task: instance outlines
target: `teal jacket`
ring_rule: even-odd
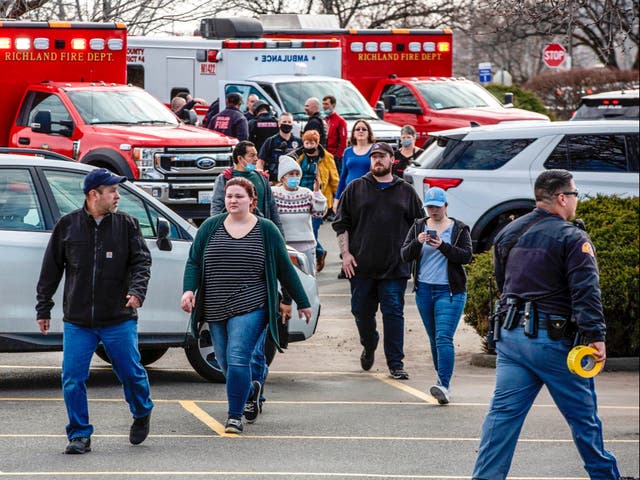
[[[279,312],[278,280],[289,293],[299,308],[310,308],[310,303],[302,284],[289,257],[283,237],[274,223],[262,217],[257,217],[263,240],[265,253],[265,274],[267,286],[267,308],[270,334],[279,348],[279,340],[277,323],[280,317]],[[227,217],[228,213],[222,213],[206,220],[199,228],[189,253],[185,268],[183,283],[183,291],[193,291],[196,295],[196,305],[191,315],[191,327],[192,333],[197,339],[200,325],[203,321],[203,295],[199,295],[200,286],[204,276],[204,254],[209,240]]]

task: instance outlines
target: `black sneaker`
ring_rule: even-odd
[[[405,380],[409,379],[409,376],[407,372],[402,368],[393,368],[395,369],[390,369],[390,377],[399,380]]]
[[[225,433],[231,433],[238,434],[242,433],[243,429],[242,419],[230,418],[228,418],[225,425]]]
[[[375,350],[368,350],[365,348],[362,352],[360,359],[361,363],[361,366],[363,370],[367,371],[371,369],[374,363],[375,355]]]
[[[255,422],[257,418],[260,411],[259,401],[261,390],[261,383],[255,380],[252,383],[253,392],[248,399],[245,405],[244,410],[244,416],[247,422],[247,423],[251,424]]]
[[[83,454],[91,451],[91,441],[89,437],[78,437],[70,440],[68,444],[65,449],[65,454]]]
[[[130,429],[129,440],[132,445],[137,445],[143,442],[147,437],[149,433],[150,425],[150,413],[147,416],[140,418],[135,419]]]

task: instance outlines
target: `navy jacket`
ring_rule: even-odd
[[[497,285],[503,296],[534,301],[539,312],[574,318],[581,333],[587,342],[604,341],[606,330],[602,309],[598,269],[593,245],[587,233],[572,223],[541,208],[536,208],[533,212],[514,220],[499,233],[495,241],[494,260]],[[529,228],[511,249],[505,264],[502,259],[505,247],[521,230],[523,225],[536,220],[540,220]]]
[[[229,106],[213,117],[211,119],[207,126],[209,129],[217,131],[227,136],[234,137],[241,141],[248,139],[248,123],[246,118],[242,112],[238,108]]]

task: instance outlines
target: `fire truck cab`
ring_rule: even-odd
[[[399,127],[390,123],[381,121],[377,114],[351,82],[341,78],[341,49],[337,40],[326,39],[286,40],[260,38],[261,27],[250,31],[241,28],[245,23],[254,27],[256,22],[239,22],[234,19],[217,18],[202,21],[202,37],[128,37],[128,81],[143,88],[167,104],[176,93],[187,90],[195,97],[204,98],[212,103],[219,102],[232,92],[240,92],[245,102],[249,94],[255,94],[270,106],[277,116],[284,111],[292,113],[298,129],[302,127],[307,118],[303,105],[308,98],[333,95],[338,99],[337,112],[351,124],[362,117],[371,123],[377,139],[395,144],[399,138]],[[219,25],[229,25],[234,28],[223,29]]]
[[[86,164],[105,167],[127,177],[187,218],[202,219],[208,217],[210,198],[215,177],[231,163],[231,150],[236,141],[214,132],[182,124],[171,111],[153,97],[139,88],[126,85],[126,27],[119,23],[42,22],[1,21],[0,26],[0,65],[5,73],[0,80],[4,103],[0,115],[0,146],[43,149],[59,153]]]

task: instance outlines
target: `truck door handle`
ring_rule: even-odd
[[[26,137],[19,137],[18,143],[21,145],[29,145],[30,143],[30,138]]]

